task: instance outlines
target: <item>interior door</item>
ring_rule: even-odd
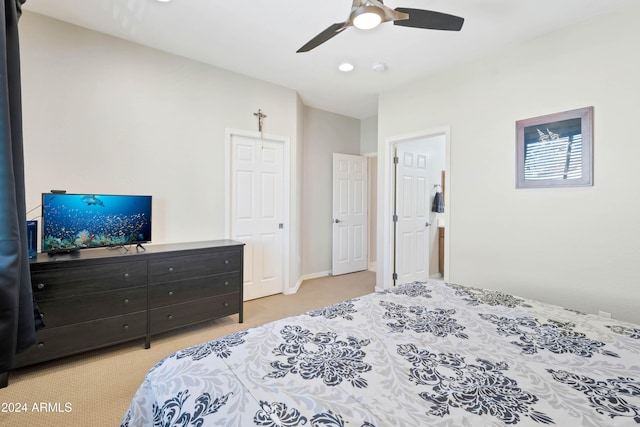
[[[366,270],[368,265],[367,203],[367,157],[333,153],[333,205],[332,274],[337,275]]]
[[[281,143],[238,135],[233,135],[231,141],[231,239],[245,243],[244,256],[244,301],[283,292],[284,279],[283,274],[283,247],[284,243],[283,222],[283,201],[284,187],[283,158],[284,148]]]
[[[427,153],[422,153],[414,147],[403,147],[403,144],[399,144],[396,151],[397,162],[396,177],[396,262],[397,284],[420,280],[429,278],[429,203],[429,190],[427,184]]]

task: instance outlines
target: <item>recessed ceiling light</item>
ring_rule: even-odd
[[[342,62],[338,67],[339,70],[344,72],[348,72],[353,70],[354,68],[353,64],[346,62]]]
[[[172,0],[155,0],[162,3],[167,3],[171,1]]]

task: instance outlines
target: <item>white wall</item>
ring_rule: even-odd
[[[304,220],[303,215],[303,185],[305,173],[304,172],[304,152],[305,148],[304,133],[304,111],[305,107],[299,95],[296,95],[296,102],[297,132],[296,136],[298,143],[296,147],[295,158],[295,168],[292,172],[292,183],[295,183],[295,189],[291,191],[297,202],[295,212],[292,212],[291,230],[290,234],[291,238],[290,263],[291,274],[297,281],[294,286],[290,291],[297,291],[298,287],[301,282],[303,273],[302,268],[302,245],[304,232],[303,225]]]
[[[377,143],[378,139],[377,136],[378,118],[377,116],[373,116],[368,118],[362,119],[360,122],[360,153],[364,155],[375,153],[377,153]]]
[[[376,252],[377,230],[376,228],[377,216],[377,146],[378,117],[374,116],[360,120],[360,151],[361,155],[369,156],[368,163],[368,174],[369,196],[368,205],[369,235],[369,264],[372,269],[376,268]]]
[[[257,119],[253,115],[260,107],[267,115],[264,124],[264,133],[290,137],[292,173],[290,286],[294,286],[301,273],[300,249],[302,160],[301,133],[301,102],[295,91],[172,55],[38,15],[26,12],[20,22],[23,111],[27,210],[40,204],[40,193],[62,188],[70,192],[113,194],[149,194],[153,196],[153,242],[158,243],[204,240],[224,238],[224,148],[226,127],[257,131]]]
[[[368,217],[369,225],[368,229],[369,235],[368,246],[369,250],[368,261],[370,269],[375,270],[377,258],[376,252],[377,246],[377,190],[377,157],[370,156],[367,163],[368,171]]]
[[[359,120],[312,108],[304,107],[305,134],[303,200],[303,235],[302,246],[303,260],[302,265],[304,275],[325,274],[331,270],[332,238],[332,153],[339,153],[360,155],[360,124]]]
[[[450,126],[450,185],[446,190],[450,195],[448,227],[450,243],[449,280],[463,284],[493,288],[593,313],[602,310],[613,313],[614,317],[640,323],[640,221],[640,192],[636,187],[640,174],[632,160],[640,158],[640,149],[634,128],[640,114],[638,71],[640,67],[640,28],[635,21],[640,14],[640,5],[635,4],[619,12],[599,17],[471,63],[381,94],[378,114],[379,165],[387,159],[383,149],[385,138],[426,129]],[[594,186],[577,188],[515,189],[515,122],[521,119],[593,105],[595,109],[594,151]],[[384,177],[379,173],[379,188]]]

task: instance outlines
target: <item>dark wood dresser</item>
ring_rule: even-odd
[[[152,335],[192,324],[239,313],[239,323],[243,322],[243,243],[229,240],[146,246],[144,250],[133,246],[129,249],[89,249],[70,254],[50,256],[42,253],[30,263],[33,294],[46,326],[36,333],[36,343],[16,358],[12,368],[22,367],[123,342],[144,338],[145,348],[150,348]],[[0,372],[0,388],[8,385],[8,375]]]

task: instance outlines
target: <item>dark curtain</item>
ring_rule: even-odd
[[[20,69],[18,30],[18,20],[21,14],[21,7],[25,0],[3,0],[4,31],[0,31],[0,206],[0,373],[9,370],[16,354],[31,345],[35,340],[34,311],[29,270],[26,225],[26,214],[22,128]]]

